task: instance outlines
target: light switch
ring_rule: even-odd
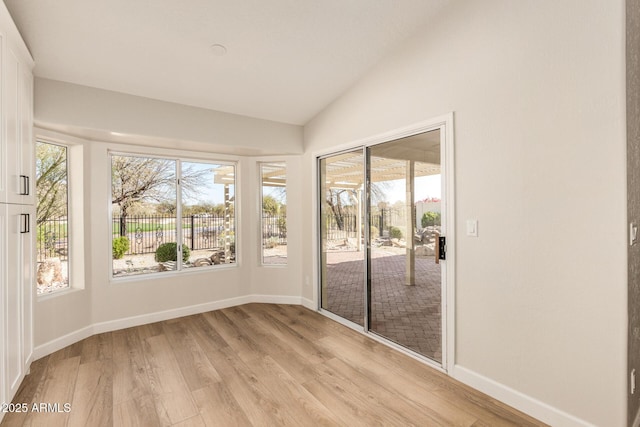
[[[467,220],[466,224],[467,232],[467,236],[476,237],[478,236],[478,220],[472,219],[471,220]]]
[[[630,246],[634,246],[637,242],[638,228],[637,224],[633,223],[630,223],[629,236]]]

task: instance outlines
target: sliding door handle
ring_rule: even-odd
[[[20,232],[21,234],[25,234],[30,232],[30,214],[26,213],[28,214],[20,214],[21,216]]]

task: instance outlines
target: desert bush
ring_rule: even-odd
[[[127,236],[121,236],[113,239],[112,244],[112,254],[114,259],[121,259],[124,255],[130,248],[130,242]]]
[[[441,214],[436,212],[429,211],[424,213],[421,219],[421,224],[423,228],[430,226],[440,225],[441,223]]]
[[[158,262],[177,261],[177,243],[173,242],[161,244],[158,248],[155,253],[155,260]],[[183,262],[187,262],[189,258],[190,254],[190,249],[186,245],[182,245],[182,258]]]
[[[403,234],[401,229],[397,227],[393,226],[390,226],[389,229],[389,235],[391,238],[400,239],[403,237]]]

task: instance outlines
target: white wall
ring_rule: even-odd
[[[147,146],[186,149],[240,155],[302,154],[302,128],[297,126],[149,99],[141,97],[41,78],[35,78],[35,123],[41,128],[55,130],[91,139],[133,143]]]
[[[456,367],[453,374],[495,395],[505,394],[507,400],[557,426],[590,423],[602,426],[625,426],[626,304],[624,61],[624,2],[595,0],[537,1],[488,0],[472,2],[451,2],[436,21],[379,64],[342,97],[305,126],[304,188],[311,188],[315,166],[312,154],[453,111],[455,120],[457,230],[463,230],[466,218],[478,218],[481,232],[477,239],[456,233]],[[313,277],[313,195],[310,191],[302,204],[306,236],[303,276]],[[303,297],[314,298],[313,286],[303,286]]]
[[[285,160],[289,168],[288,195],[293,204],[302,197],[300,156],[285,154],[292,152],[302,152],[302,127],[281,124],[205,110],[197,112],[203,121],[190,119],[193,108],[57,82],[38,79],[36,90],[36,120],[40,127],[35,134],[62,142],[71,142],[82,145],[84,153],[84,277],[73,277],[75,290],[38,299],[35,310],[35,334],[36,356],[41,356],[93,333],[249,301],[301,302],[301,214],[299,209],[292,209],[288,214],[289,248],[289,265],[280,267],[260,267],[259,260],[260,239],[256,212],[259,208],[257,162],[264,159]],[[237,206],[240,228],[238,232],[238,262],[236,266],[196,271],[175,275],[153,275],[118,281],[110,280],[110,220],[108,211],[110,196],[110,175],[109,150],[202,159],[237,161]],[[164,110],[174,112],[171,126],[162,122],[159,117]],[[223,146],[217,143],[227,133],[235,136]],[[270,157],[252,157],[259,152]],[[181,134],[187,135],[178,141],[173,140]],[[59,131],[84,137],[75,138]],[[126,135],[112,135],[112,130]]]

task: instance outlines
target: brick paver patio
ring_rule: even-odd
[[[405,257],[403,249],[382,247],[373,249],[371,266],[372,274],[371,317],[370,322],[371,330],[395,342],[437,361],[441,361],[441,284],[440,265],[435,264],[433,257],[416,257],[416,286],[405,286]],[[364,321],[364,267],[363,263],[364,253],[351,250],[337,250],[327,252],[327,299],[324,308],[342,317],[361,325]]]

